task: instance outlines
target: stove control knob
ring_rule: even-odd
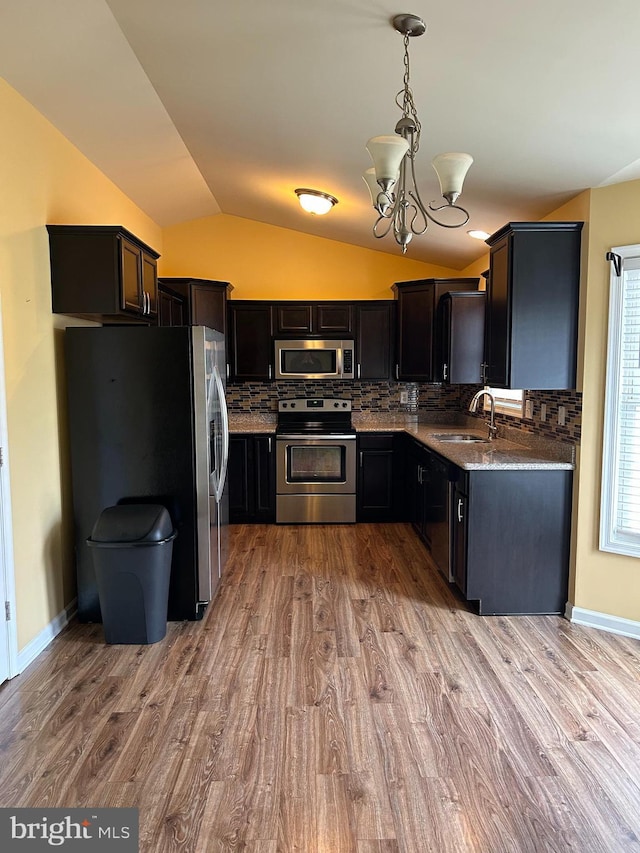
[[[294,402],[291,403],[291,408],[295,408],[296,407],[296,403]]]
[[[334,402],[334,407],[337,408],[339,407],[339,403],[338,402]]]
[[[343,402],[342,406],[343,408],[347,408],[347,403],[345,402]]]
[[[283,408],[287,408],[288,404],[287,402],[283,402],[282,406]]]

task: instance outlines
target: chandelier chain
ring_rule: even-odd
[[[405,34],[403,39],[404,45],[404,66],[403,89],[398,92],[396,96],[396,102],[399,108],[402,110],[403,118],[409,117],[414,121],[416,130],[413,136],[411,151],[414,156],[418,152],[420,141],[421,127],[410,83],[409,36]]]

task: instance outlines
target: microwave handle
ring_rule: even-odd
[[[339,377],[344,377],[344,368],[343,370],[344,364],[343,355],[344,351],[341,345],[337,349],[337,357],[336,372]]]

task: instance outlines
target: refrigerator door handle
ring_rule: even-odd
[[[229,436],[228,413],[223,382],[219,371],[216,364],[213,371],[213,376],[219,399],[221,419],[222,421],[222,457],[215,487],[215,497],[218,504],[222,499],[223,493],[226,480],[229,450]]]

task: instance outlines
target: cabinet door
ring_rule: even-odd
[[[254,502],[252,520],[263,523],[275,523],[275,498],[276,494],[275,481],[275,438],[271,436],[258,435],[253,437],[253,455],[251,476],[254,486]]]
[[[277,303],[274,305],[276,334],[292,335],[309,334],[312,332],[312,315],[313,313],[311,304],[285,304]]]
[[[259,380],[268,380],[272,378],[272,339],[271,306],[267,303],[258,303],[235,305],[231,300],[229,312],[231,345],[231,376],[238,381]]]
[[[349,303],[336,303],[334,304],[319,304],[315,306],[315,313],[314,332],[318,334],[326,334],[332,336],[345,333],[351,333],[353,328],[353,306]]]
[[[453,494],[452,517],[452,532],[451,536],[452,548],[452,572],[455,583],[463,594],[466,594],[467,584],[467,522],[468,500],[462,486],[458,483],[455,487]]]
[[[230,436],[228,475],[229,489],[229,514],[231,523],[275,523],[275,466],[274,437],[265,435]]]
[[[164,288],[160,287],[158,291],[158,309],[157,313],[159,326],[177,326],[186,325],[186,314],[185,299],[178,294]]]
[[[510,351],[509,261],[508,237],[491,249],[491,271],[487,281],[487,302],[485,340],[486,384],[497,387],[509,387]]]
[[[581,222],[543,222],[539,223],[510,223],[488,240],[491,248],[488,290],[486,357],[487,365],[487,383],[501,387],[557,390],[575,388],[576,379],[580,261]]]
[[[359,461],[357,499],[358,521],[377,522],[394,521],[394,484],[393,471],[394,467],[393,436],[389,434],[376,436],[359,436]]]
[[[142,289],[142,254],[139,248],[122,237],[120,241],[121,257],[121,287],[122,309],[139,313],[143,312]]]
[[[484,338],[486,294],[480,290],[470,292],[448,293],[441,297],[437,310],[438,319],[437,356],[434,378],[448,384],[476,384],[482,382],[483,377],[482,368],[484,357]]]
[[[154,316],[157,314],[158,286],[157,277],[157,264],[155,259],[142,252],[141,257],[142,283],[142,289],[147,297],[147,313]]]
[[[203,325],[226,334],[226,286],[220,287],[202,284],[192,284],[190,290],[191,325]]]
[[[406,456],[406,479],[408,508],[407,517],[420,537],[424,540],[425,530],[425,477],[426,469],[424,449],[412,440]]]
[[[434,305],[433,286],[417,285],[412,287],[400,289],[398,296],[398,324],[399,328],[398,349],[398,362],[396,372],[396,379],[408,381],[432,381],[432,341],[434,322],[433,311]]]
[[[238,523],[245,522],[249,519],[251,511],[250,502],[250,436],[236,436],[232,435],[229,439],[228,479],[229,501],[229,519],[231,523]]]
[[[393,321],[395,306],[390,300],[387,304],[381,304],[361,305],[357,306],[357,357],[356,378],[364,380],[389,380],[392,375],[393,331]]]

